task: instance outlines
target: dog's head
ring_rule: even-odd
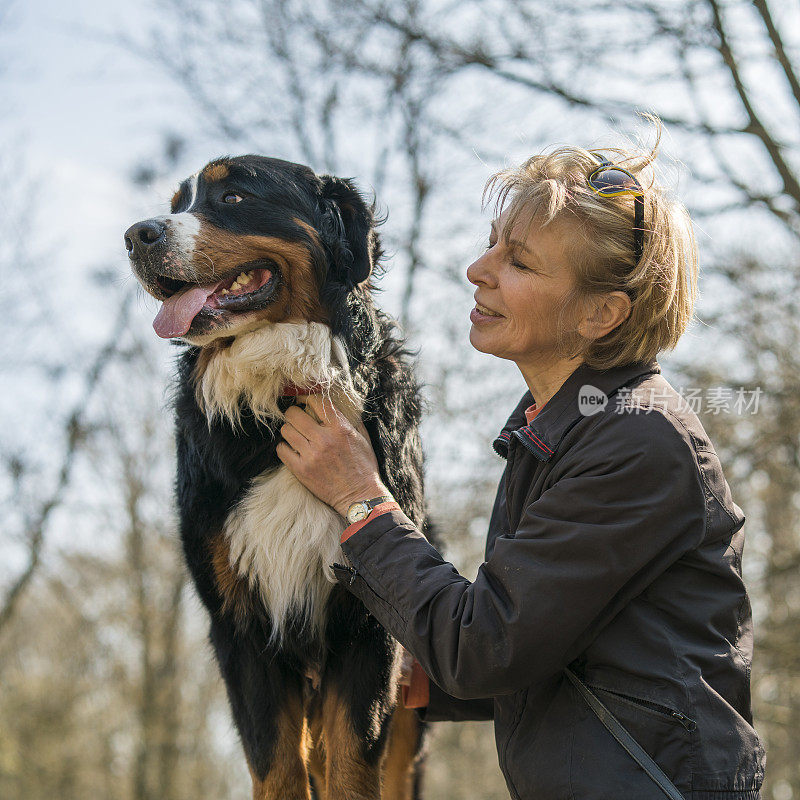
[[[222,337],[232,337],[271,322],[301,321],[332,322],[331,298],[342,298],[368,279],[380,253],[373,212],[350,180],[317,175],[308,167],[272,158],[251,155],[212,161],[200,172],[183,182],[172,199],[171,214],[136,223],[125,232],[125,242],[134,273],[147,292],[163,302],[153,326],[162,338],[179,338],[200,346]]]

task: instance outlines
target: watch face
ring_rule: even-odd
[[[359,503],[357,504],[353,504],[349,510],[347,516],[348,522],[351,524],[365,519],[369,514],[369,507],[364,503]]]

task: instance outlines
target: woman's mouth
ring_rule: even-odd
[[[503,318],[503,316],[496,312],[476,302],[476,306],[472,311],[470,315],[470,320],[474,323],[486,322]]]

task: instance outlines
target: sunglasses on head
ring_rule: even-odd
[[[595,157],[599,159],[600,163],[587,177],[587,182],[592,191],[602,197],[614,197],[631,194],[634,198],[634,252],[637,264],[643,254],[643,239],[644,195],[642,187],[635,176],[630,172],[612,163],[598,154],[592,153]]]

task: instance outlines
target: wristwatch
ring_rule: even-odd
[[[346,518],[348,525],[350,525],[360,521],[366,519],[375,507],[385,502],[393,502],[392,496],[380,496],[369,500],[356,502],[350,505],[346,514]]]

